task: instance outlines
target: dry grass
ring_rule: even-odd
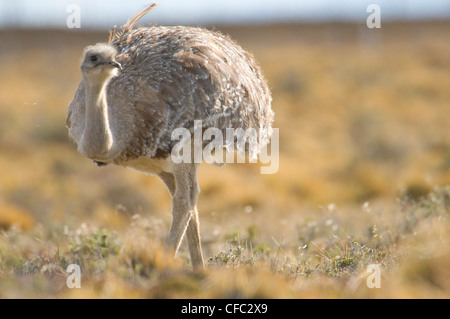
[[[176,259],[165,257],[163,249],[170,221],[170,200],[167,190],[158,179],[118,167],[97,168],[77,153],[73,144],[69,142],[64,124],[66,108],[80,79],[78,64],[83,46],[107,39],[107,33],[56,31],[0,31],[0,167],[0,297],[155,297],[168,298],[191,297],[264,297],[268,298],[361,297],[450,297],[449,206],[450,146],[448,117],[450,72],[450,24],[446,22],[384,24],[381,30],[369,30],[362,26],[342,24],[265,26],[218,28],[233,37],[259,60],[272,89],[276,116],[275,126],[280,129],[280,169],[276,175],[260,175],[258,166],[236,164],[218,168],[208,165],[201,166],[199,176],[202,191],[199,202],[205,256],[208,260],[208,270],[202,275],[191,274],[185,245]],[[382,266],[382,289],[370,289],[365,286],[366,266],[376,262]],[[65,269],[70,262],[82,265],[82,289],[67,289]]]

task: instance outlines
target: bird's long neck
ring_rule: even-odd
[[[108,109],[106,94],[107,81],[100,83],[90,83],[86,80],[85,103],[86,108],[85,115],[85,126],[81,146],[82,144],[82,152],[87,156],[93,159],[107,159],[110,155],[114,140],[109,126]]]

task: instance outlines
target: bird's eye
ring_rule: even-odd
[[[98,57],[95,55],[91,55],[89,59],[90,59],[91,62],[97,62],[98,61]]]

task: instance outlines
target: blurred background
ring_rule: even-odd
[[[299,231],[306,220],[316,220],[324,211],[367,227],[360,209],[369,203],[380,211],[390,210],[402,195],[419,200],[435,187],[448,185],[450,181],[450,2],[445,0],[377,0],[381,11],[381,28],[368,28],[366,21],[370,14],[366,7],[375,1],[347,0],[343,1],[323,0],[309,1],[267,0],[189,1],[161,0],[153,11],[137,24],[182,25],[199,25],[227,34],[252,53],[260,64],[272,90],[275,124],[280,133],[280,164],[277,174],[261,176],[258,164],[232,164],[219,168],[204,164],[199,170],[200,192],[199,207],[206,255],[211,255],[231,234],[249,231],[248,225],[253,225],[261,238],[282,238],[298,245]],[[170,221],[170,196],[159,179],[119,167],[98,168],[77,153],[75,145],[68,140],[65,119],[67,107],[81,79],[79,63],[84,46],[109,39],[107,30],[114,25],[121,25],[148,1],[64,1],[0,0],[0,229],[8,230],[14,225],[25,231],[46,230],[41,237],[52,240],[52,230],[61,233],[62,226],[73,227],[86,223],[118,231],[126,229],[137,215],[161,222],[161,234],[166,234]],[[75,12],[74,3],[79,8],[80,28],[68,28],[67,20]]]
[[[278,22],[310,22],[343,21],[361,22],[365,21],[367,7],[374,2],[382,8],[384,21],[401,20],[446,19],[450,16],[450,3],[445,0],[435,0],[427,2],[416,0],[401,0],[397,1],[381,0],[376,1],[364,0],[343,0],[338,2],[331,0],[308,1],[304,0],[283,0],[279,1],[261,0],[249,0],[245,1],[231,0],[225,2],[201,0],[184,1],[174,0],[160,0],[160,7],[149,16],[143,18],[142,22],[162,24],[195,25],[273,23]],[[82,12],[82,28],[97,28],[108,29],[115,24],[121,25],[135,12],[135,8],[145,5],[149,1],[137,0],[130,0],[125,7],[123,1],[117,0],[108,1],[104,0],[89,1],[85,0],[45,0],[41,1],[25,0],[10,1],[2,0],[0,4],[0,27],[49,27],[64,28],[67,15],[67,7],[71,4],[78,5]]]

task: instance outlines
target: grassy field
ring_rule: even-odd
[[[200,167],[199,176],[201,191],[199,205],[202,239],[208,269],[202,274],[191,273],[186,242],[182,246],[175,260],[163,254],[171,218],[169,194],[160,179],[119,167],[98,168],[77,153],[75,145],[68,140],[65,124],[66,109],[80,80],[79,63],[84,45],[107,40],[107,32],[0,30],[0,298],[90,298],[436,298],[450,298],[450,120],[450,22],[384,23],[381,29],[369,30],[364,25],[344,24],[284,25],[215,28],[232,37],[258,59],[272,89],[275,126],[280,130],[280,168],[275,175],[261,175],[256,164],[231,164],[221,168],[205,164]],[[66,287],[67,265],[78,263],[82,268],[81,290]],[[370,264],[379,264],[381,271],[381,288],[368,288],[366,281]]]

